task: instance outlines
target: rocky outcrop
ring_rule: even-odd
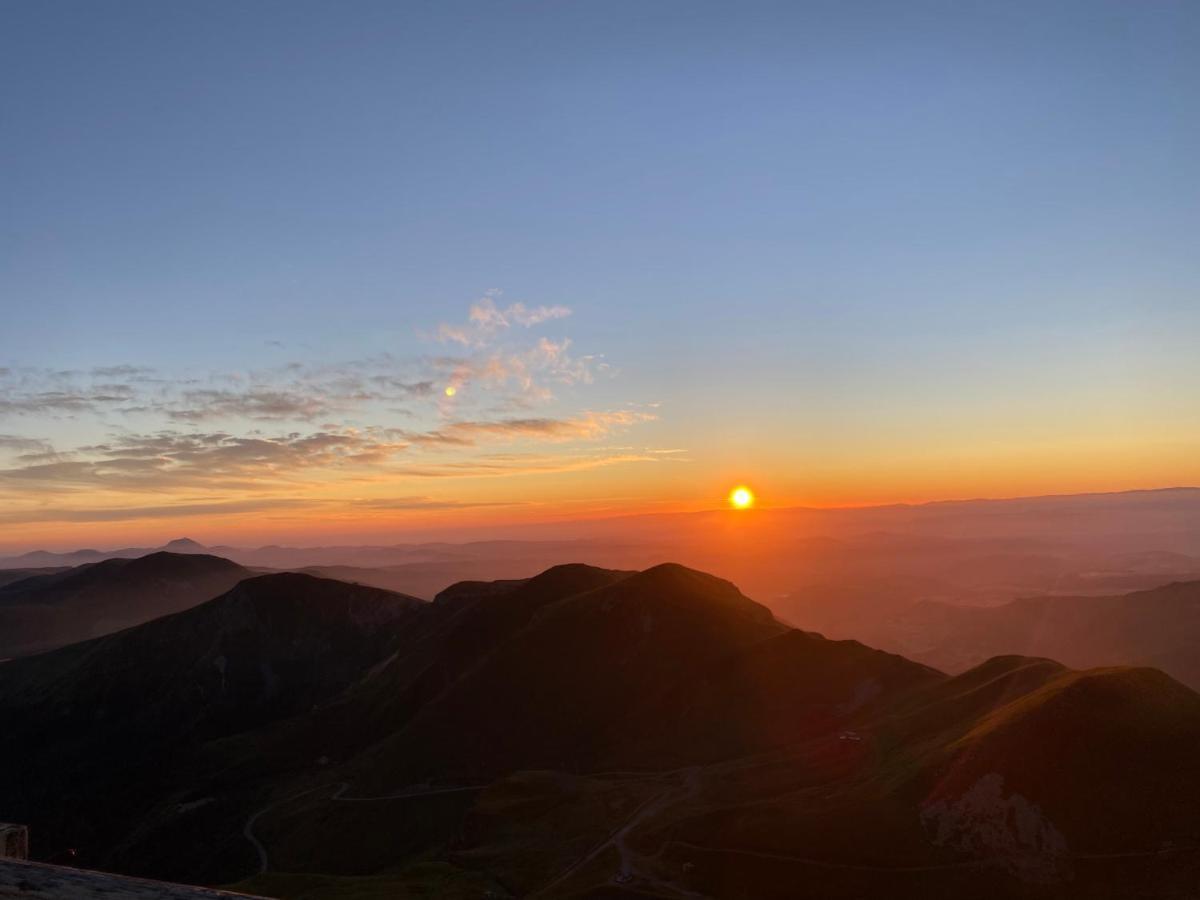
[[[1017,876],[1029,882],[1050,883],[1070,876],[1068,849],[1065,838],[1047,818],[1039,806],[1018,793],[1005,793],[1003,775],[992,773],[981,778],[959,798],[951,800],[944,799],[929,803],[922,808],[921,817],[934,843],[977,858],[999,860]]]

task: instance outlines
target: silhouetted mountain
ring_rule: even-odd
[[[0,569],[0,588],[35,576],[50,575],[64,571],[64,567],[35,567],[31,568]]]
[[[1200,696],[1154,669],[1072,670],[1046,659],[1000,656],[954,678],[897,655],[788,628],[725,580],[672,564],[633,573],[566,564],[527,580],[454,585],[428,604],[369,588],[292,574],[249,579],[213,602],[106,638],[0,666],[0,717],[18,724],[0,739],[0,818],[31,819],[47,853],[71,841],[92,865],[186,880],[226,883],[267,867],[238,888],[278,896],[391,896],[399,892],[472,896],[929,897],[1185,897],[1199,868]]]
[[[91,827],[107,818],[132,828],[129,818],[140,800],[179,788],[161,780],[163,763],[201,743],[304,712],[336,695],[384,657],[394,642],[394,630],[426,604],[416,598],[301,575],[283,574],[247,579],[222,596],[185,611],[114,634],[0,665],[0,763],[4,771],[4,817],[37,823],[47,849],[81,845],[91,850],[97,838]],[[174,564],[167,554],[145,558],[153,568]]]
[[[580,566],[555,567],[508,594],[488,598],[484,606],[529,623],[464,667],[457,679],[401,729],[375,749],[361,767],[364,782],[380,787],[394,786],[398,777],[413,779],[459,773],[468,777],[526,766],[576,767],[596,764],[611,746],[613,723],[634,720],[639,709],[668,687],[696,676],[703,665],[717,657],[784,631],[767,609],[746,598],[729,582],[678,566],[664,565],[639,573],[611,573]],[[460,740],[466,731],[474,735],[471,743]]]
[[[132,547],[103,551],[89,548],[65,552],[56,552],[40,550],[32,551],[14,557],[0,558],[0,569],[75,566],[115,559],[129,559],[141,557],[158,552],[222,555],[188,538],[178,538],[160,547]]]
[[[189,553],[203,554],[209,552],[209,549],[197,542],[188,538],[173,539],[163,546],[162,550],[167,552],[184,554]]]
[[[0,559],[0,564],[3,568],[58,567],[83,565],[114,558],[133,558],[153,551],[149,548],[124,548],[110,551],[101,551],[93,549],[81,549],[62,553],[42,550],[32,551],[17,556]]]
[[[159,552],[135,559],[112,559],[64,570],[51,570],[0,586],[0,658],[33,653],[120,630],[198,604],[223,592],[252,573],[240,566],[219,557]]]

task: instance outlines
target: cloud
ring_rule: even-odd
[[[643,451],[601,452],[574,454],[498,454],[477,456],[467,460],[400,467],[394,473],[406,477],[438,479],[504,477],[581,471],[621,464],[662,462],[664,457],[654,455],[652,450]]]
[[[0,416],[93,412],[104,406],[127,402],[134,395],[131,388],[121,385],[105,385],[101,391],[64,391],[54,390],[27,392],[13,391],[0,398]]]
[[[128,366],[116,366],[84,372],[31,370],[0,376],[0,417],[31,416],[92,416],[102,419],[110,413],[158,416],[169,422],[250,421],[288,421],[305,422],[357,413],[374,404],[398,404],[426,398],[434,393],[433,374],[405,372],[417,367],[386,356],[337,365],[315,366],[298,363],[246,373],[213,373],[204,378],[153,376],[150,369]],[[128,381],[97,381],[97,372],[107,378],[136,372],[141,374]]]
[[[24,454],[36,454],[52,452],[51,445],[45,440],[9,434],[0,434],[0,450],[17,451]]]
[[[313,505],[311,501],[283,498],[266,498],[256,500],[129,507],[59,508],[18,511],[0,513],[0,523],[15,524],[30,522],[65,522],[82,523],[199,516],[230,515],[309,507]]]
[[[528,328],[556,319],[564,318],[572,314],[570,308],[561,305],[529,307],[519,302],[500,309],[494,299],[500,295],[500,291],[488,291],[484,297],[470,307],[466,324],[440,323],[435,336],[438,341],[457,343],[469,347],[482,347],[488,344],[499,334],[509,329],[515,325]]]
[[[94,489],[138,492],[189,489],[261,491],[308,484],[313,478],[370,480],[414,471],[397,465],[397,460],[415,446],[429,450],[465,450],[489,443],[589,441],[656,417],[640,410],[589,411],[572,418],[519,418],[453,421],[435,429],[421,431],[389,428],[331,429],[273,435],[165,430],[149,434],[117,434],[104,443],[78,447],[59,455],[46,444],[14,438],[23,447],[37,451],[0,472],[0,487],[21,493]]]
[[[374,498],[351,501],[351,507],[375,510],[423,510],[509,507],[527,505],[524,501],[465,501],[431,498],[427,496],[409,496],[411,497]]]
[[[463,501],[422,496],[403,496],[347,500],[280,498],[268,498],[227,501],[182,503],[145,506],[60,507],[0,512],[0,524],[45,523],[87,523],[127,521],[145,519],[169,519],[199,516],[208,517],[286,511],[324,510],[328,514],[356,510],[379,511],[444,510],[524,506],[526,501]]]
[[[577,417],[564,419],[550,418],[514,418],[491,421],[464,421],[452,422],[441,428],[424,432],[406,432],[404,436],[414,444],[432,445],[472,446],[484,440],[512,440],[533,439],[555,442],[596,439],[618,429],[655,419],[655,415],[639,411],[621,410],[601,412],[588,411]]]
[[[180,406],[168,406],[165,411],[169,419],[176,421],[199,422],[207,420],[244,418],[256,421],[300,420],[307,421],[327,416],[340,409],[336,400],[289,390],[252,390],[241,392],[208,389],[184,391]]]
[[[600,357],[593,355],[575,357],[570,353],[571,341],[568,337],[558,341],[542,337],[530,348],[518,351],[478,353],[470,357],[440,357],[433,360],[434,365],[442,374],[446,385],[453,387],[456,393],[475,385],[488,389],[509,389],[517,392],[503,398],[510,406],[519,406],[548,401],[554,397],[550,385],[585,385],[593,383],[597,375],[609,372],[609,367]],[[443,403],[443,411],[453,406]]]
[[[229,428],[240,422],[326,422],[377,421],[385,412],[419,416],[422,408],[446,418],[461,408],[524,409],[553,399],[556,385],[587,385],[610,368],[600,355],[576,355],[569,337],[529,339],[526,329],[571,315],[568,306],[499,305],[493,291],[471,306],[465,324],[440,326],[439,339],[469,348],[466,354],[402,359],[387,353],[327,365],[305,361],[242,371],[169,373],[130,363],[74,370],[28,368],[0,370],[0,417],[94,418],[102,422],[158,418],[163,425],[216,423]],[[477,388],[451,403],[445,388]]]
[[[381,430],[337,432],[325,431],[269,437],[258,435],[237,436],[222,432],[181,433],[167,430],[151,435],[121,435],[104,444],[80,447],[56,461],[36,463],[0,470],[0,486],[13,490],[40,491],[79,488],[143,491],[178,489],[262,490],[294,483],[297,475],[310,470],[357,472],[383,464],[410,445],[407,441],[396,439]]]
[[[92,376],[102,378],[114,378],[137,379],[148,377],[154,374],[154,370],[148,367],[124,364],[96,367],[90,370]]]

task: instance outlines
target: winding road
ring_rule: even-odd
[[[530,896],[542,896],[568,879],[611,847],[617,851],[621,864],[613,881],[624,884],[635,880],[683,897],[705,897],[638,867],[638,855],[627,845],[627,838],[635,829],[666,809],[693,798],[699,792],[701,767],[696,766],[658,774],[663,775],[683,774],[684,782],[681,789],[667,789],[649,798],[640,805],[626,823],[612,832],[583,857],[570,865],[552,881]]]
[[[243,835],[254,848],[259,859],[259,866],[255,874],[262,874],[268,871],[270,867],[269,855],[265,846],[254,833],[254,828],[258,820],[268,812],[313,793],[331,788],[335,790],[327,799],[331,801],[352,803],[361,802],[372,802],[423,797],[480,790],[487,785],[476,785],[440,788],[417,789],[410,787],[386,795],[344,797],[344,793],[350,788],[348,782],[342,781],[311,788],[270,803],[250,815],[244,825],[242,831]]]

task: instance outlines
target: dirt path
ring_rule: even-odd
[[[314,787],[266,805],[249,816],[242,830],[245,837],[253,846],[259,858],[259,867],[256,874],[265,873],[269,868],[269,856],[265,846],[261,842],[254,833],[254,826],[261,817],[268,812],[280,806],[298,799],[309,794],[332,787],[336,788],[336,792],[330,799],[335,799],[349,787],[345,781],[332,784]]]
[[[621,827],[617,828],[583,857],[572,864],[552,881],[530,896],[542,896],[564,882],[612,847],[620,857],[620,866],[613,880],[622,884],[638,881],[679,896],[700,898],[704,896],[661,878],[641,866],[639,856],[629,847],[627,840],[633,831],[667,809],[694,797],[699,792],[701,768],[697,766],[658,774],[663,775],[683,774],[682,788],[664,790],[644,801]]]
[[[243,827],[242,832],[247,841],[253,846],[259,859],[259,867],[256,874],[266,873],[270,867],[269,855],[265,846],[254,833],[254,828],[258,820],[268,812],[318,791],[334,788],[334,792],[326,799],[331,802],[346,802],[350,803],[371,802],[433,796],[438,795],[481,790],[485,785],[462,786],[450,788],[434,788],[420,789],[408,788],[389,794],[374,796],[343,796],[349,788],[349,783],[343,781],[311,788],[270,803],[250,815]]]

